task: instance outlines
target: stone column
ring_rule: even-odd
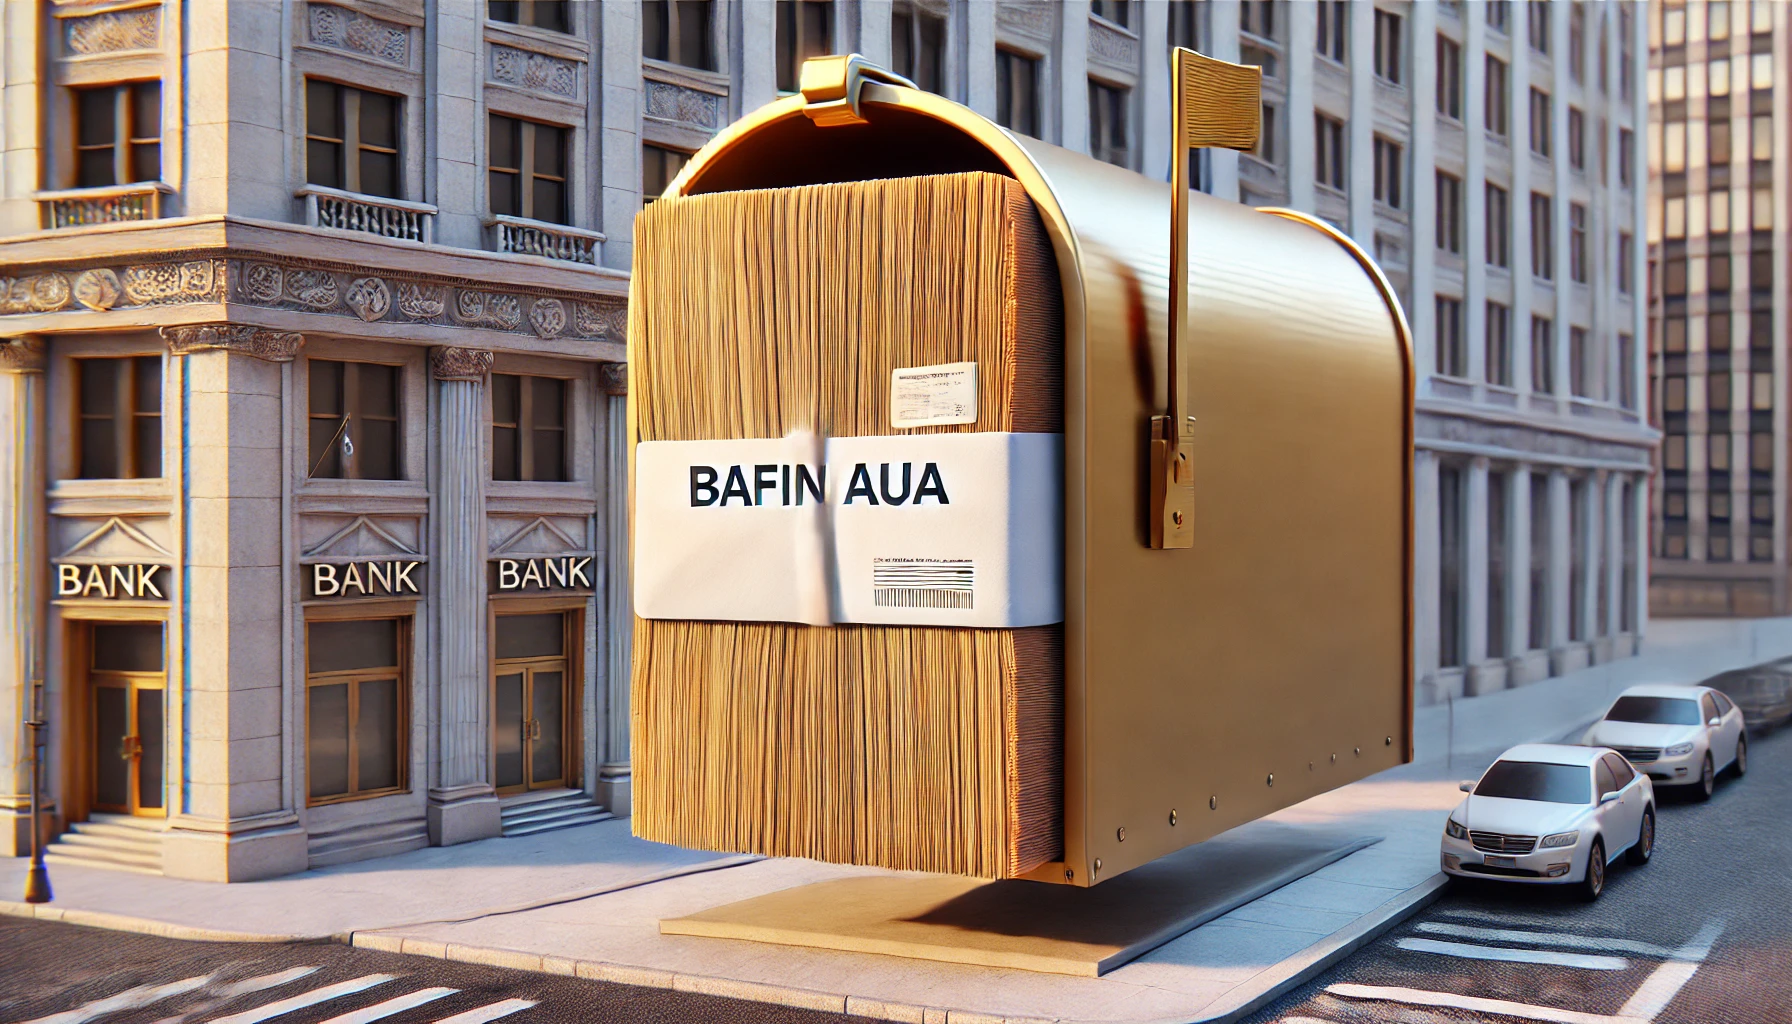
[[[42,341],[32,336],[0,341],[0,856],[25,856],[30,850],[31,731],[23,723],[32,716],[34,684],[42,680],[44,669],[44,616],[47,605],[45,572],[48,556],[46,551],[44,378],[45,350]]]
[[[1602,520],[1605,525],[1602,549],[1605,553],[1604,580],[1608,596],[1606,612],[1600,624],[1602,634],[1610,638],[1614,657],[1628,655],[1629,651],[1619,647],[1616,639],[1622,631],[1623,575],[1623,493],[1628,480],[1626,475],[1614,472],[1607,475],[1605,490],[1605,502]]]
[[[436,745],[427,812],[431,844],[450,845],[501,834],[500,807],[491,781],[488,706],[490,681],[486,650],[487,629],[485,483],[485,384],[494,357],[490,351],[443,347],[430,350],[433,399],[431,498],[430,600],[435,638],[433,663]]]
[[[1548,503],[1550,523],[1549,562],[1545,588],[1548,608],[1547,631],[1551,675],[1561,674],[1566,649],[1570,642],[1571,603],[1574,597],[1571,586],[1571,566],[1573,531],[1570,494],[1572,482],[1564,471],[1554,468],[1549,475]]]
[[[1531,647],[1529,629],[1531,611],[1530,586],[1532,534],[1531,511],[1532,465],[1520,463],[1508,477],[1508,520],[1510,525],[1507,553],[1507,687],[1512,687],[1533,681],[1527,671]]]
[[[286,786],[281,618],[287,578],[285,547],[289,525],[281,511],[288,439],[283,430],[284,375],[303,344],[303,336],[245,325],[217,323],[162,328],[174,361],[168,390],[178,405],[179,455],[181,554],[169,625],[170,689],[180,694],[178,711],[169,724],[180,731],[183,767],[170,791],[169,829],[163,841],[163,873],[172,877],[224,882],[251,880],[302,871],[307,865],[307,840]]]
[[[1289,182],[1289,205],[1295,209],[1310,212],[1316,210],[1316,138],[1312,127],[1314,123],[1315,61],[1311,55],[1317,51],[1318,4],[1312,0],[1301,0],[1295,3],[1280,5],[1276,14],[1285,19],[1287,26],[1287,53],[1306,55],[1301,59],[1287,60],[1284,64],[1288,90],[1283,116],[1286,128],[1287,159],[1284,164]],[[1168,123],[1168,101],[1166,96],[1164,122]]]
[[[1421,450],[1415,453],[1414,492],[1414,646],[1414,670],[1418,704],[1437,704],[1443,697],[1437,690],[1436,677],[1439,666],[1440,525],[1438,460],[1435,451]]]
[[[627,404],[628,370],[626,363],[611,363],[600,367],[600,386],[607,398],[605,498],[606,519],[605,554],[605,619],[607,660],[605,670],[603,763],[599,771],[599,797],[609,810],[620,816],[631,811],[630,694],[632,671],[632,639],[633,627],[629,535],[629,429]]]
[[[1088,93],[1088,49],[1090,0],[1060,0],[1056,5],[1061,19],[1055,103],[1057,126],[1057,143],[1064,148],[1083,154],[1090,153]],[[1051,78],[1049,72],[1040,76],[1047,81]]]
[[[961,48],[954,47],[955,61],[965,69],[960,100],[976,113],[993,120],[996,115],[997,84],[995,68],[997,4],[993,3],[954,4],[955,11],[961,20],[964,41]]]
[[[1373,199],[1373,146],[1375,85],[1374,60],[1375,6],[1370,4],[1348,4],[1347,54],[1350,89],[1346,152],[1347,170],[1348,233],[1366,252],[1375,253],[1375,221]],[[1423,348],[1423,335],[1415,335],[1416,343]]]
[[[1230,62],[1239,62],[1241,53],[1240,32],[1240,0],[1210,0],[1201,6],[1206,8],[1202,39],[1207,55]],[[1239,154],[1231,149],[1215,148],[1201,151],[1209,169],[1208,192],[1218,198],[1234,201],[1239,200]],[[1082,89],[1086,104],[1086,88],[1079,84]]]
[[[1469,463],[1463,512],[1464,564],[1462,568],[1462,632],[1465,696],[1475,696],[1503,687],[1504,666],[1483,664],[1487,658],[1489,554],[1490,534],[1495,525],[1490,522],[1488,504],[1490,464],[1486,457],[1476,457]]]
[[[1591,472],[1580,485],[1584,488],[1583,508],[1585,547],[1583,556],[1585,564],[1581,592],[1573,596],[1580,603],[1586,651],[1585,664],[1593,664],[1603,660],[1599,653],[1610,645],[1601,641],[1605,634],[1598,613],[1598,599],[1600,576],[1605,570],[1604,543],[1605,535],[1603,507],[1604,475]]]

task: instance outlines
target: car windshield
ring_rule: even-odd
[[[1701,721],[1697,701],[1688,699],[1647,696],[1624,696],[1617,701],[1606,716],[1606,720],[1633,723],[1672,725],[1698,725]]]
[[[1546,763],[1500,760],[1488,770],[1474,789],[1473,795],[1569,804],[1586,804],[1591,802],[1590,774],[1587,767]]]

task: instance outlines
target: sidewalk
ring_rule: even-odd
[[[883,872],[800,861],[716,856],[635,840],[622,820],[516,839],[496,839],[227,886],[60,866],[52,872],[57,902],[40,908],[0,903],[0,911],[189,938],[284,940],[333,936],[366,947],[930,1024],[989,1024],[996,1021],[1210,1021],[1238,1019],[1348,954],[1435,898],[1444,880],[1436,871],[1439,823],[1460,797],[1456,787],[1514,741],[1573,737],[1623,685],[1646,680],[1694,681],[1716,671],[1792,654],[1792,622],[1667,624],[1645,655],[1520,689],[1420,710],[1416,762],[1307,801],[1184,852],[1222,866],[1303,847],[1340,849],[1379,840],[1294,880],[1278,879],[1239,897],[1247,901],[1098,979],[660,933],[659,921],[809,883]],[[25,860],[0,861],[0,895],[22,892]]]

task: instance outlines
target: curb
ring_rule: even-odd
[[[909,1024],[1074,1024],[1069,1022],[906,1004],[892,1001],[764,983],[689,974],[596,961],[577,960],[515,950],[427,940],[373,932],[357,932],[348,938],[352,945],[369,949],[575,977],[632,986],[681,991]],[[1450,879],[1440,872],[1389,900],[1346,927],[1255,976],[1191,1017],[1180,1016],[1141,1024],[1235,1024],[1337,964],[1439,898]]]
[[[198,941],[261,943],[299,943],[329,941],[345,941],[346,936],[279,934],[231,931],[174,924],[150,919],[97,911],[56,907],[49,904],[31,904],[12,901],[0,901],[0,916],[26,917],[77,925],[177,939]]]

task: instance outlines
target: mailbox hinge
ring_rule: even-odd
[[[867,79],[892,85],[917,88],[913,82],[871,62],[858,53],[811,58],[803,62],[800,70],[799,87],[805,101],[804,114],[819,127],[868,124],[859,111],[859,90]]]

